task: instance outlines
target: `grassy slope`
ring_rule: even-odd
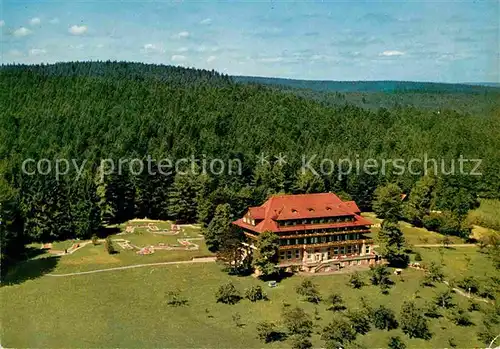
[[[413,250],[420,252],[423,260],[422,262],[427,264],[433,261],[442,266],[447,279],[461,279],[466,276],[473,276],[482,279],[496,275],[498,278],[499,274],[494,268],[492,262],[487,254],[479,252],[478,247],[458,247],[456,248],[450,247],[442,249],[443,255],[443,260],[441,257],[440,248],[434,248],[420,247]]]
[[[72,254],[57,258],[52,273],[67,273],[94,270],[96,269],[117,267],[136,264],[179,261],[184,260],[190,260],[194,257],[200,257],[213,255],[207,248],[203,240],[192,241],[199,245],[201,249],[193,251],[175,250],[170,251],[164,250],[156,250],[154,254],[148,255],[138,255],[135,250],[124,250],[115,242],[115,248],[119,253],[112,255],[108,254],[103,243],[96,246],[90,244],[83,247]],[[177,235],[165,235],[153,234],[142,228],[136,229],[134,233],[130,233],[122,235],[111,235],[111,239],[123,239],[131,241],[131,243],[141,247],[159,244],[161,242],[173,245],[179,245],[177,239],[181,238],[199,238],[200,230],[195,228],[186,227]],[[37,258],[26,263],[20,263],[9,272],[11,277],[7,276],[7,280],[12,279],[16,279],[16,275],[28,273],[27,269],[35,269],[37,263],[44,264],[47,259],[52,257],[48,252],[37,256]],[[53,243],[53,248],[57,250],[63,250],[70,247],[79,241],[71,240]],[[170,226],[167,222],[157,224],[160,229],[166,229]],[[126,223],[118,227],[124,232]],[[40,245],[35,243],[33,246],[38,249]]]
[[[64,278],[55,278],[46,276],[17,285],[2,287],[2,345],[8,347],[216,347],[241,347],[244,340],[245,347],[255,348],[264,346],[255,337],[256,324],[263,320],[279,321],[283,301],[302,306],[312,315],[315,306],[299,300],[294,290],[303,278],[298,276],[283,280],[276,289],[271,289],[264,283],[252,277],[231,277],[220,271],[220,266],[213,264],[154,267]],[[319,284],[322,295],[326,295],[332,291],[341,293],[350,309],[358,307],[361,295],[373,306],[383,304],[394,309],[398,314],[403,300],[414,297],[423,273],[415,270],[406,270],[403,275],[404,281],[397,277],[393,277],[396,282],[389,295],[382,295],[377,287],[369,286],[354,291],[346,285],[348,275],[314,276],[313,281]],[[365,336],[359,336],[359,342],[369,347],[385,347],[390,336],[401,335],[411,348],[446,347],[448,338],[453,337],[460,348],[481,345],[475,337],[476,327],[460,328],[442,318],[430,321],[434,337],[428,342],[417,339],[409,339],[398,330],[388,331],[373,330]],[[230,279],[241,291],[250,285],[262,284],[271,301],[254,303],[244,300],[234,306],[215,303],[214,293],[219,285]],[[165,291],[179,288],[190,302],[186,307],[172,308],[165,305]],[[321,329],[331,317],[324,303],[317,306],[322,319],[316,322]],[[419,304],[434,295],[435,290],[427,288],[420,290]],[[244,328],[237,328],[231,318],[236,312],[240,313]],[[324,344],[315,333],[312,338],[316,347]],[[274,343],[267,347],[287,347],[290,343]],[[474,322],[479,324],[481,313],[472,313]],[[465,305],[466,299],[454,295],[456,301]],[[214,318],[208,318],[206,309]]]
[[[476,209],[469,212],[468,219],[470,223],[481,227],[475,227],[474,233],[479,233],[479,235],[485,232],[483,228],[490,229],[500,231],[500,200],[486,199],[480,199],[480,206]]]
[[[415,227],[408,223],[400,220],[400,227],[405,237],[407,243],[411,245],[428,244],[438,244],[442,243],[444,235],[434,232],[428,230],[424,228]],[[381,224],[382,220],[376,217],[375,213],[369,212],[365,212],[361,215],[371,220],[375,224]],[[450,240],[452,244],[460,244],[465,242],[458,237],[454,236],[449,236]],[[377,240],[377,234],[380,228],[374,225],[371,230],[374,239]]]

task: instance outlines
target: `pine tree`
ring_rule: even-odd
[[[258,239],[255,245],[256,249],[254,252],[253,264],[254,268],[258,269],[264,277],[267,277],[274,274],[278,271],[277,267],[278,259],[279,238],[276,234],[272,232],[267,231],[259,234]]]
[[[402,215],[401,189],[395,184],[392,183],[385,186],[379,187],[375,190],[375,197],[373,201],[373,210],[379,218],[386,219],[393,222],[397,222]]]
[[[382,222],[381,228],[378,234],[381,242],[382,250],[381,254],[392,266],[399,267],[406,267],[409,262],[409,255],[405,251],[405,239],[403,234],[399,227],[399,224],[386,220]]]
[[[215,214],[213,218],[207,228],[203,230],[203,232],[207,246],[210,251],[214,252],[219,250],[223,244],[223,240],[230,238],[230,231],[232,219],[231,210],[230,206],[227,204],[222,205],[218,205],[215,211]]]

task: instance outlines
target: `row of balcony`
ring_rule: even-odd
[[[364,243],[365,244],[373,244],[373,240],[371,239],[360,239],[358,240],[350,240],[336,241],[308,244],[310,243],[304,244],[284,245],[280,245],[279,248],[280,250],[284,250],[302,248],[305,246],[308,248],[311,247],[313,248],[318,247],[339,246],[346,245],[360,245]]]
[[[323,236],[338,235],[358,233],[358,234],[369,233],[370,233],[370,229],[355,229],[355,230],[323,231],[319,232],[311,231],[307,233],[304,232],[306,231],[287,232],[287,235],[279,235],[281,239],[292,238],[312,237],[316,236],[320,237]],[[294,234],[289,234],[292,233]]]

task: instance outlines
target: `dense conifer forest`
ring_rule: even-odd
[[[498,89],[479,87],[469,90],[423,92],[393,91],[387,95],[380,91],[363,95],[305,90],[243,82],[216,72],[176,67],[120,62],[82,62],[37,66],[11,65],[0,68],[0,210],[3,266],[16,259],[27,242],[89,237],[106,225],[137,217],[197,221],[205,225],[210,222],[218,204],[229,203],[233,215],[238,216],[250,205],[260,204],[272,193],[300,193],[332,191],[357,201],[362,210],[370,210],[375,189],[390,183],[397,184],[402,192],[416,197],[426,190],[432,198],[429,208],[448,212],[459,223],[446,231],[452,234],[461,234],[464,213],[475,206],[477,197],[500,198],[500,93]],[[422,158],[423,154],[436,159],[444,159],[448,171],[452,158],[482,159],[479,176],[454,175],[433,177],[430,182],[421,174],[396,175],[392,171],[371,175],[358,171],[342,176],[339,166],[324,176],[300,171],[304,155],[317,168],[321,159],[401,159]],[[242,165],[242,175],[203,173],[201,162],[196,173],[162,175],[134,174],[127,164],[121,173],[107,174],[101,165],[103,159],[147,159],[148,154],[152,159],[221,159],[224,163],[238,158]],[[72,168],[68,175],[60,176],[22,173],[23,160],[28,159],[68,159],[85,165],[80,173]],[[286,154],[286,163],[274,162],[279,154]],[[269,163],[260,163],[258,155],[266,155]]]

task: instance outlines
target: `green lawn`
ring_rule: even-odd
[[[0,288],[2,303],[2,346],[7,347],[49,347],[53,348],[100,347],[119,347],[138,348],[161,347],[191,348],[195,347],[226,348],[244,347],[249,348],[268,348],[289,347],[290,342],[281,342],[265,345],[257,340],[255,334],[256,324],[261,320],[279,321],[283,302],[303,307],[310,315],[316,307],[322,319],[315,321],[318,330],[327,324],[332,315],[326,309],[326,304],[315,305],[301,301],[295,293],[295,288],[304,277],[296,276],[285,279],[274,289],[269,288],[266,283],[252,277],[229,276],[221,271],[219,264],[199,264],[151,267],[61,278],[44,276],[15,285]],[[376,286],[367,286],[355,291],[346,285],[348,275],[310,276],[325,296],[333,291],[342,293],[349,310],[360,306],[360,297],[364,297],[372,306],[383,304],[394,309],[398,315],[402,302],[406,299],[415,298],[423,272],[409,269],[403,272],[403,278],[393,276],[395,283],[388,295],[382,295]],[[455,326],[444,318],[430,321],[433,336],[431,340],[409,339],[400,330],[384,331],[372,329],[367,335],[358,337],[358,342],[370,348],[386,347],[389,336],[400,335],[411,348],[440,348],[448,346],[448,338],[453,337],[459,347],[472,347],[481,345],[475,336],[477,326],[465,328]],[[242,291],[251,285],[261,284],[268,295],[270,301],[253,303],[243,300],[234,306],[215,303],[214,295],[218,286],[230,279]],[[165,292],[178,288],[189,301],[189,306],[174,308],[165,305]],[[416,301],[423,305],[424,300],[434,296],[435,289],[425,288],[420,291]],[[239,313],[245,326],[237,328],[232,319],[234,313]],[[313,334],[313,343],[317,348],[324,345],[318,334]],[[481,314],[476,312],[472,314],[474,323],[480,323]],[[465,305],[465,299],[455,294],[455,301]]]
[[[400,221],[399,224],[407,242],[412,245],[427,244],[441,244],[444,235],[434,232],[428,230],[424,228],[414,227],[409,222]],[[382,219],[377,218],[373,212],[365,212],[361,215],[372,221],[376,225],[371,228],[372,235],[375,240],[377,240],[377,234],[380,229],[377,225],[381,225]],[[448,236],[452,244],[459,244],[464,243],[463,239],[455,236]]]
[[[480,205],[476,210],[470,211],[468,217],[468,221],[472,224],[478,226],[495,230],[500,231],[500,200],[486,199],[480,199]]]
[[[195,257],[213,256],[202,239],[193,241],[201,248],[193,251],[177,250],[155,250],[155,253],[150,255],[138,255],[135,250],[124,250],[115,241],[114,246],[118,253],[111,255],[108,254],[102,242],[95,246],[91,244],[85,246],[71,254],[66,255],[56,258],[49,253],[44,253],[37,256],[37,260],[33,260],[19,264],[10,271],[7,279],[17,279],[19,275],[23,275],[27,273],[34,273],[33,269],[37,269],[37,263],[44,265],[49,263],[41,259],[50,258],[50,262],[54,265],[51,271],[53,273],[67,273],[94,270],[96,269],[117,267],[136,264],[179,261],[184,260],[190,260]],[[121,235],[111,235],[111,239],[124,239],[139,247],[162,244],[179,245],[177,239],[190,238],[200,238],[200,229],[189,227],[184,227],[182,231],[176,235],[162,235],[149,232],[145,228],[137,229],[132,233],[128,233]],[[58,250],[63,250],[72,246],[73,244],[82,241],[71,240],[66,241],[54,242],[53,249]],[[160,229],[166,229],[170,228],[170,222],[156,223]],[[117,226],[124,232],[126,224]],[[32,247],[39,249],[41,244],[33,244]],[[141,222],[130,221],[135,225],[145,223]]]
[[[382,295],[378,287],[366,286],[359,290],[354,290],[347,286],[348,275],[342,274],[326,276],[296,276],[282,280],[276,288],[269,288],[266,283],[252,277],[227,276],[216,263],[181,265],[156,266],[68,277],[50,277],[47,273],[57,274],[106,268],[143,263],[183,260],[210,254],[202,242],[200,251],[158,251],[152,255],[141,256],[132,251],[119,249],[119,254],[109,255],[102,244],[95,246],[90,244],[73,254],[60,257],[48,257],[46,253],[19,265],[5,278],[13,283],[0,288],[2,312],[1,344],[5,347],[48,347],[52,348],[105,347],[149,348],[156,347],[191,348],[195,347],[226,348],[242,347],[243,343],[246,348],[277,348],[290,347],[290,341],[263,344],[256,337],[255,331],[258,322],[265,320],[280,322],[283,303],[302,306],[312,317],[316,308],[321,319],[315,321],[315,332],[324,327],[332,317],[325,304],[314,305],[300,300],[294,289],[305,277],[309,277],[318,284],[323,298],[333,291],[341,293],[349,309],[359,308],[361,296],[374,307],[382,304],[392,308],[398,316],[401,305],[406,299],[415,299],[421,306],[446,286],[440,284],[435,288],[420,288],[423,271],[404,269],[402,277],[392,275],[395,284],[388,295]],[[472,319],[475,325],[468,327],[457,327],[445,317],[429,320],[433,336],[431,340],[410,339],[398,329],[389,331],[372,330],[366,335],[358,337],[357,342],[369,348],[386,347],[390,336],[401,336],[410,348],[442,348],[448,346],[448,339],[453,337],[458,347],[475,347],[483,345],[475,337],[482,320],[482,312],[472,312]],[[480,277],[498,275],[487,255],[480,253],[477,247],[443,248],[413,248],[422,254],[423,263],[442,262],[448,281],[469,275]],[[270,301],[253,303],[244,300],[233,306],[216,303],[214,295],[218,286],[230,279],[242,293],[247,286],[260,284],[268,294]],[[162,236],[143,231],[136,232],[112,237],[128,239],[138,244],[155,244],[162,241],[176,241],[184,232],[176,236]],[[189,306],[173,308],[166,305],[165,292],[178,288],[189,301]],[[422,233],[403,226],[403,230],[408,239],[417,239]],[[313,343],[316,348],[325,346],[318,333],[313,333]],[[244,327],[237,327],[232,318],[235,313],[240,314]],[[468,299],[454,294],[454,301],[465,307]],[[197,237],[200,230],[187,227],[186,236]],[[368,275],[364,272],[364,278],[368,283]]]
[[[422,263],[428,264],[432,262],[442,265],[447,279],[460,279],[466,276],[474,276],[480,278],[495,276],[500,276],[498,271],[494,267],[492,262],[488,255],[480,252],[479,248],[475,247],[458,247],[454,248],[451,246],[447,248],[434,248],[422,247],[414,248],[414,251],[420,253],[422,257]],[[441,259],[441,252],[443,253],[443,257]]]

